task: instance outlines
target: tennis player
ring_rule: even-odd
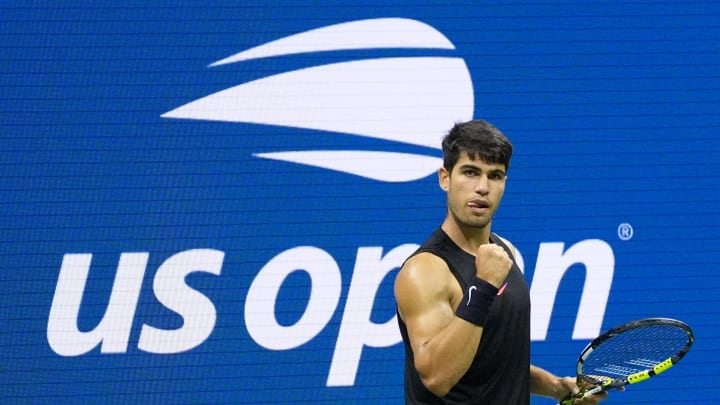
[[[511,143],[502,132],[482,119],[454,125],[442,142],[444,164],[438,173],[440,187],[447,193],[447,214],[443,223],[403,265],[397,276],[394,287],[400,329],[406,352],[404,385],[406,404],[493,404],[502,405],[529,404],[531,394],[562,399],[579,391],[574,378],[557,376],[530,364],[530,303],[528,286],[514,259],[514,248],[511,243],[491,232],[491,223],[503,196],[512,150]],[[606,392],[581,400],[576,400],[576,404],[596,404],[607,397]]]

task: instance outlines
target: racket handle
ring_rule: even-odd
[[[583,399],[602,391],[603,388],[600,386],[596,386],[591,389],[568,397],[567,397],[561,401],[559,405],[573,405],[576,399]]]

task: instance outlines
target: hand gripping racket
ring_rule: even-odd
[[[692,329],[686,324],[678,320],[663,318],[648,318],[627,323],[612,329],[599,336],[587,345],[580,355],[577,364],[577,385],[586,388],[579,393],[561,400],[561,405],[571,405],[575,399],[584,398],[602,391],[644,381],[665,371],[682,359],[692,346],[694,339]]]

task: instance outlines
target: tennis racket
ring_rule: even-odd
[[[571,405],[575,399],[584,398],[602,391],[644,381],[662,373],[670,368],[686,355],[694,341],[693,331],[688,325],[678,320],[663,318],[648,318],[627,323],[609,330],[589,343],[581,353],[577,363],[577,385],[586,388],[579,393],[561,400],[561,405]]]

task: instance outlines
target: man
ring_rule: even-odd
[[[440,187],[447,193],[447,215],[441,226],[403,265],[395,281],[395,291],[400,329],[406,352],[405,375],[405,395],[407,404],[529,404],[531,393],[561,399],[579,391],[572,377],[561,378],[530,364],[530,303],[528,286],[514,260],[514,246],[491,231],[491,224],[504,192],[512,145],[502,132],[483,120],[474,120],[454,126],[442,142],[443,164],[438,173]],[[576,400],[576,404],[598,404],[607,394],[599,394],[583,400]]]

